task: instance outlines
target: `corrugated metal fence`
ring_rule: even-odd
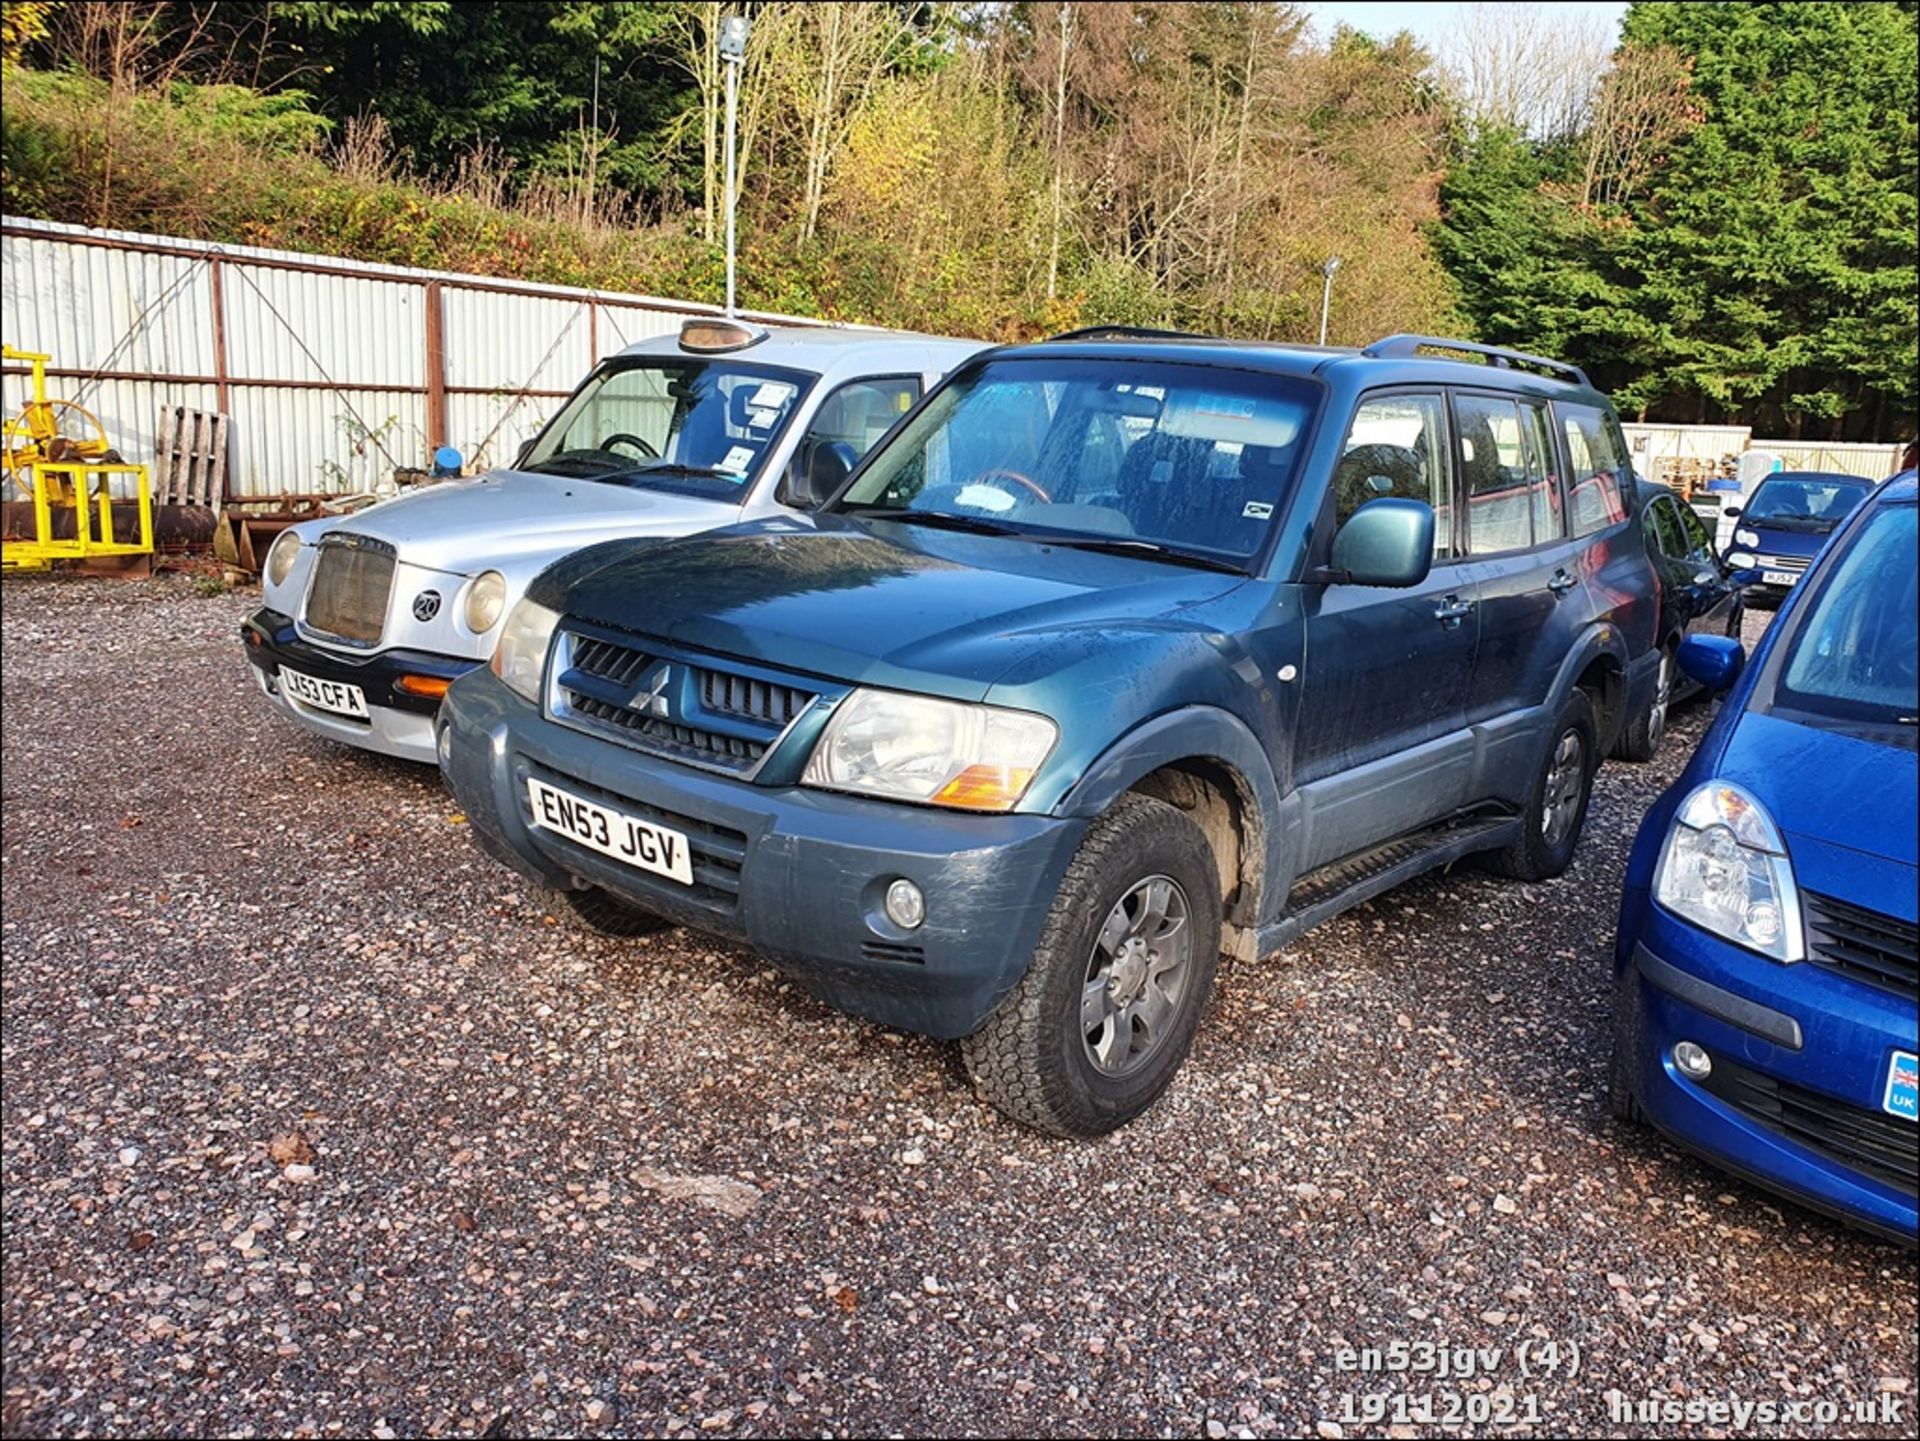
[[[163,405],[230,414],[229,487],[234,496],[370,490],[396,467],[425,466],[437,445],[454,444],[466,454],[470,471],[507,460],[599,359],[641,339],[672,333],[686,316],[718,314],[716,307],[649,296],[606,293],[7,218],[0,220],[0,333],[16,349],[50,354],[49,390],[97,413],[115,447],[131,460],[151,460]],[[6,365],[6,412],[15,414],[26,397],[26,366]],[[754,312],[757,321],[819,325],[801,318]]]

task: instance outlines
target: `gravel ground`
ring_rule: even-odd
[[[253,691],[234,631],[253,599],[166,581],[9,580],[4,591],[4,1432],[22,1434],[954,1433],[1341,1434],[1372,1397],[1508,1397],[1540,1411],[1533,1433],[1673,1434],[1685,1427],[1612,1423],[1606,1398],[1915,1399],[1914,1259],[1716,1173],[1604,1114],[1608,961],[1617,886],[1634,825],[1706,723],[1693,706],[1662,762],[1605,771],[1573,872],[1533,888],[1457,874],[1415,884],[1320,929],[1280,959],[1224,966],[1215,1008],[1175,1089],[1147,1118],[1099,1145],[1062,1144],[1021,1131],[972,1098],[951,1049],[835,1015],[744,954],[685,932],[629,944],[578,936],[471,849],[433,773],[334,748],[282,724]],[[1474,1378],[1342,1372],[1339,1351],[1400,1341],[1502,1349]],[[1579,1348],[1579,1372],[1523,1376],[1513,1356],[1528,1341]],[[1912,1434],[1843,1423],[1835,1434]]]

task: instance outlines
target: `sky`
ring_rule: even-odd
[[[1361,0],[1311,0],[1305,7],[1313,16],[1316,29],[1324,40],[1339,22],[1376,36],[1386,36],[1407,29],[1437,53],[1445,53],[1450,35],[1457,28],[1466,5],[1443,0]],[[1558,0],[1553,9],[1563,12],[1579,12],[1611,21],[1615,26],[1628,7],[1624,0]]]

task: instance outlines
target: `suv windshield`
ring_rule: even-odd
[[[1871,483],[1863,479],[1836,475],[1779,475],[1763,481],[1742,513],[1742,522],[1823,533],[1832,531],[1871,489]]]
[[[584,385],[539,436],[517,469],[590,481],[632,485],[706,498],[737,500],[785,430],[816,378],[809,373],[730,360],[639,359],[612,362]]]
[[[1913,747],[1920,718],[1920,553],[1917,548],[1919,510],[1912,504],[1886,505],[1854,534],[1843,553],[1831,560],[1816,597],[1784,645],[1769,709],[1783,718],[1844,730]]]
[[[1316,387],[1297,379],[1208,365],[1036,355],[995,359],[966,372],[938,393],[870,463],[835,508],[871,516],[895,512],[901,521],[948,526],[1240,567],[1260,549],[1292,482],[1317,397]]]

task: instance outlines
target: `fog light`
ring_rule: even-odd
[[[891,921],[904,930],[917,929],[925,920],[925,904],[923,894],[913,882],[903,878],[894,880],[889,886],[885,898],[885,911]]]
[[[1733,551],[1726,556],[1726,563],[1731,567],[1737,569],[1748,569],[1757,566],[1757,557],[1750,552],[1740,551]]]
[[[1694,1080],[1702,1080],[1709,1076],[1712,1068],[1711,1058],[1703,1048],[1690,1041],[1680,1041],[1673,1047],[1672,1056],[1675,1065],[1684,1075]]]

